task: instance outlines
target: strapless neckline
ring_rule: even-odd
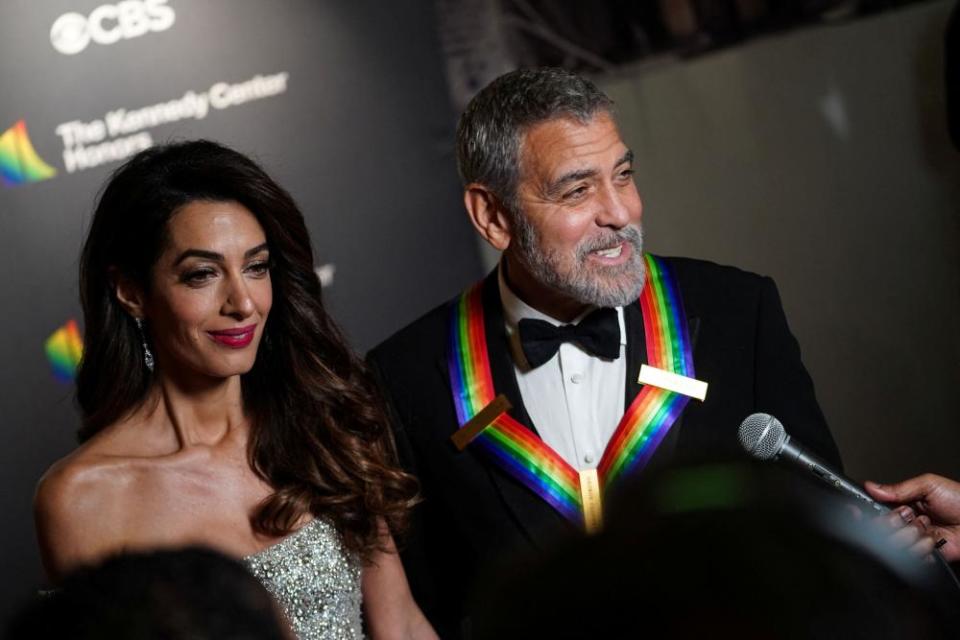
[[[361,562],[355,554],[345,549],[334,526],[324,518],[316,518],[297,530],[273,544],[243,559],[244,564],[263,584],[279,604],[299,640],[355,640],[364,636],[361,612]]]
[[[273,543],[249,555],[243,556],[242,561],[247,562],[253,560],[262,555],[270,552],[278,547],[292,542],[295,538],[303,535],[312,527],[318,523],[321,519],[314,518],[296,530]]]

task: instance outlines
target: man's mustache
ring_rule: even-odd
[[[642,250],[642,231],[639,225],[630,225],[619,230],[606,232],[594,238],[587,239],[578,247],[577,254],[579,258],[583,258],[589,253],[598,250],[607,249],[623,242],[630,243],[638,253]]]

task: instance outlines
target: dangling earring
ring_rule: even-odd
[[[135,318],[136,325],[140,334],[144,356],[144,361],[147,368],[151,373],[154,369],[154,357],[148,346],[143,325],[143,320],[140,318]]]

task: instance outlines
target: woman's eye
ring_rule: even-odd
[[[266,276],[270,269],[269,262],[265,261],[257,262],[252,264],[247,267],[247,271],[255,276],[260,277]]]
[[[202,284],[215,276],[216,272],[211,269],[196,269],[185,273],[182,277],[182,281],[192,285]]]

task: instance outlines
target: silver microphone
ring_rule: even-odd
[[[838,472],[832,470],[828,464],[790,438],[779,419],[764,413],[756,413],[749,416],[741,423],[738,434],[739,443],[749,455],[760,460],[782,460],[795,465],[834,487],[838,490],[865,503],[878,512],[885,513],[889,511],[887,507],[877,502],[856,484]]]

